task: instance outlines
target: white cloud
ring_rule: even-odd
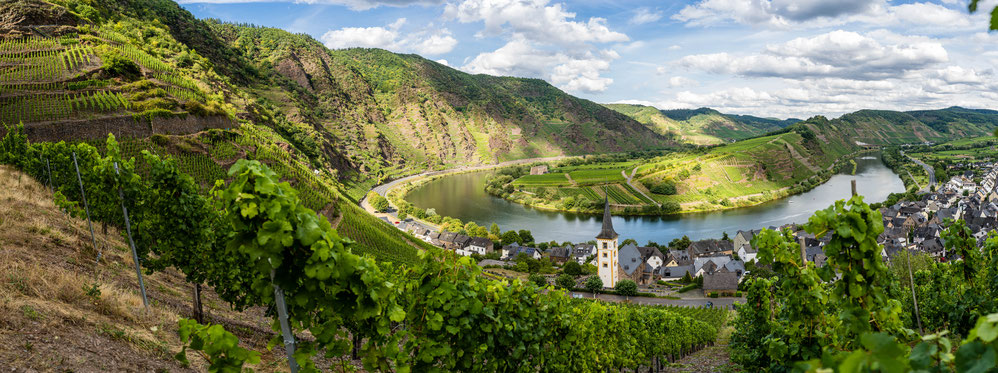
[[[484,21],[485,27],[483,35],[495,36],[507,32],[518,35],[530,40],[570,46],[593,42],[600,43],[629,41],[625,34],[610,30],[603,18],[593,17],[585,21],[575,21],[575,13],[568,12],[562,4],[548,5],[548,0],[466,0],[458,4],[447,4],[444,15],[464,23]]]
[[[931,2],[921,2],[893,5],[885,0],[702,0],[697,3],[686,6],[671,17],[691,25],[708,25],[729,22],[758,26],[766,26],[779,28],[824,27],[842,25],[849,23],[861,23],[880,27],[909,25],[922,28],[931,27],[950,30],[974,26],[973,17],[982,18],[982,16],[970,16],[962,5],[954,8]]]
[[[348,27],[336,30],[331,30],[327,32],[320,38],[327,48],[335,49],[357,47],[386,49],[395,52],[414,52],[425,55],[436,55],[451,52],[458,42],[445,27],[432,32],[426,31],[419,31],[403,35],[400,30],[406,23],[406,18],[400,18],[385,27]]]
[[[695,80],[691,79],[681,76],[674,76],[669,79],[669,86],[674,88],[681,87],[690,86],[694,86],[700,83]]]
[[[801,79],[817,77],[837,77],[851,79],[881,79],[889,77],[899,77],[908,71],[923,69],[948,60],[948,52],[939,42],[919,39],[907,40],[897,40],[892,44],[885,44],[869,36],[840,30],[807,38],[798,38],[782,44],[768,46],[764,53],[742,56],[721,53],[686,56],[679,60],[679,65],[712,73],[756,77],[780,77],[794,79]],[[896,40],[898,35],[889,35]]]
[[[439,59],[434,62],[436,62],[446,66],[450,66],[450,65],[446,59]]]
[[[641,41],[625,44],[630,40],[627,35],[610,29],[603,18],[576,19],[576,14],[568,11],[562,3],[550,4],[548,0],[465,0],[454,4],[448,4],[444,12],[445,17],[464,23],[482,22],[485,28],[476,36],[483,37],[499,37],[506,40],[506,44],[494,51],[480,53],[460,68],[473,73],[541,78],[564,90],[576,92],[603,92],[614,80],[603,75],[609,71],[611,62],[619,57],[616,51],[597,45],[612,43],[621,50],[632,51],[642,48],[645,44]]]
[[[633,15],[629,22],[629,23],[637,25],[649,23],[659,21],[663,16],[663,12],[659,10],[652,10],[646,7],[642,7],[635,10]]]
[[[521,76],[542,78],[561,88],[569,91],[598,92],[605,90],[614,80],[600,75],[609,69],[611,60],[618,59],[619,55],[611,50],[603,50],[572,55],[540,48],[532,42],[518,36],[494,52],[481,53],[461,68],[467,72],[506,76]]]

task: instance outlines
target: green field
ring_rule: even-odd
[[[573,171],[569,173],[572,180],[579,185],[590,185],[612,183],[624,181],[625,179],[622,173],[622,169],[595,169],[591,170],[583,170]]]
[[[512,185],[516,186],[530,187],[539,186],[566,186],[571,185],[565,173],[548,173],[550,174],[538,175],[526,175],[514,181]]]

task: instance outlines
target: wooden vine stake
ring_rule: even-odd
[[[77,158],[75,151],[72,152],[74,164],[80,187],[81,194],[81,198],[84,204],[89,229],[91,234],[93,246],[98,253],[96,261],[99,265],[99,261],[102,255],[101,251],[98,249],[92,224],[88,205],[81,176],[79,169]]]
[[[118,192],[121,203],[128,240],[133,255],[133,259],[137,276],[145,309],[148,311],[149,307],[146,291],[140,266],[140,262],[132,236],[130,228],[130,221],[123,193],[123,190],[119,182]],[[114,167],[116,175],[120,176],[119,168],[117,162],[114,162]]]

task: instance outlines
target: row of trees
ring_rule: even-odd
[[[229,171],[229,182],[217,181],[211,197],[202,196],[192,179],[177,170],[173,161],[146,153],[141,165],[130,159],[122,159],[113,138],[108,139],[105,157],[86,144],[29,144],[20,128],[10,128],[0,144],[0,162],[10,164],[45,182],[49,176],[47,164],[62,164],[76,151],[94,219],[110,224],[121,225],[120,201],[115,191],[120,186],[133,219],[140,255],[147,272],[172,266],[184,272],[191,283],[207,282],[225,299],[238,308],[252,305],[275,306],[279,293],[287,300],[287,315],[295,334],[307,332],[314,338],[298,342],[293,358],[306,371],[316,370],[312,357],[319,353],[329,357],[345,356],[357,342],[357,353],[369,371],[592,371],[649,366],[662,359],[710,342],[717,336],[715,327],[663,309],[615,305],[571,299],[562,292],[544,291],[531,284],[498,282],[486,279],[470,259],[439,252],[421,252],[417,262],[409,266],[383,265],[370,258],[351,253],[352,241],[341,238],[324,217],[303,206],[297,192],[266,165],[256,161],[238,160]],[[217,328],[203,328],[182,321],[182,339],[191,343],[188,347],[217,357],[214,368],[237,370],[257,356],[235,346],[234,337]],[[65,207],[74,209],[83,196],[72,191],[68,170],[53,170],[55,193]],[[121,173],[111,171],[116,161]]]

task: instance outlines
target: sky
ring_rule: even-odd
[[[311,35],[329,48],[374,47],[402,53],[414,53],[466,72],[543,79],[571,94],[602,103],[636,103],[664,109],[711,107],[727,113],[784,118],[832,117],[862,109],[917,110],[957,106],[998,109],[998,32],[987,33],[989,13],[998,0],[982,0],[979,13],[969,14],[966,0],[698,0],[676,1],[621,0],[612,1],[498,0],[180,0],[181,5],[198,17],[268,26]]]

